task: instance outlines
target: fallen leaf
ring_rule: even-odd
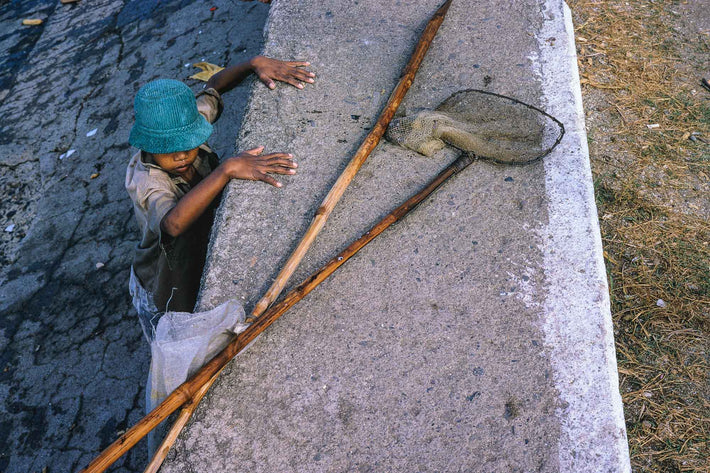
[[[90,131],[86,134],[87,137],[91,137],[95,135],[97,132],[97,128],[94,129]]]
[[[79,0],[60,0],[60,3],[65,4],[75,3]]]
[[[685,132],[687,133],[684,133],[681,139],[684,140],[688,140],[691,135],[691,133],[689,132]]]
[[[215,74],[219,72],[225,68],[210,63],[204,62],[193,63],[193,67],[197,67],[203,71],[189,77],[189,78],[199,80],[206,82]]]
[[[90,178],[90,179],[94,179],[98,177],[99,175],[99,173],[95,173],[91,175]]]
[[[43,23],[43,20],[41,19],[24,19],[22,22],[23,25],[30,26],[34,26],[39,25]]]

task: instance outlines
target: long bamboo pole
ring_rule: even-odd
[[[181,411],[170,430],[167,434],[148,465],[143,473],[157,473],[165,459],[170,449],[177,439],[178,436],[189,420],[203,398],[217,379],[222,370],[217,373],[204,385],[200,388],[190,400],[183,405]]]
[[[203,397],[215,381],[222,368],[252,340],[292,306],[347,260],[343,255],[350,247],[338,257],[342,260],[320,279],[318,275],[328,269],[328,265],[289,293],[284,300],[262,317],[260,317],[278,296],[302,259],[351,181],[384,134],[398,107],[412,84],[417,71],[453,0],[447,0],[434,14],[427,24],[410,59],[378,120],[320,206],[311,225],[270,288],[258,303],[247,320],[254,323],[202,368],[197,374],[177,388],[158,406],[112,444],[87,466],[84,472],[102,472],[178,408],[186,404],[178,419],[148,467],[157,471],[171,446]],[[308,281],[315,282],[307,292],[302,291]],[[399,218],[386,224],[378,234]],[[366,240],[355,252],[370,241]]]
[[[221,369],[217,374],[210,379],[208,383],[201,387],[191,400],[184,404],[178,417],[153,457],[144,473],[156,473],[164,461],[170,449],[196,409],[203,398],[219,376]],[[400,219],[415,206],[455,172],[459,171],[467,166],[472,162],[472,158],[462,157],[449,167],[432,182],[429,187],[412,198],[418,200],[407,203],[412,206],[405,210],[404,205],[400,207],[389,215],[396,219],[392,223]],[[372,235],[369,241],[381,233],[387,226],[378,231],[374,229],[368,233]],[[399,216],[396,215],[397,211],[405,213]],[[345,262],[343,257],[341,264]],[[381,220],[380,225],[384,225]],[[307,292],[303,294],[305,298]]]
[[[260,316],[273,302],[279,295],[331,214],[333,209],[358,171],[384,134],[398,107],[412,84],[417,71],[453,0],[447,0],[435,13],[428,22],[410,59],[377,122],[356,152],[327,195],[318,209],[310,226],[300,242],[287,261],[266,293],[257,303],[246,321],[251,322]]]
[[[280,272],[272,286],[257,304],[247,321],[252,322],[267,309],[270,304],[276,299],[328,218],[331,211],[320,213],[321,208],[333,208],[352,179],[371,152],[376,146],[406,93],[423,58],[428,49],[428,43],[421,53],[421,57],[414,66],[413,59],[417,54],[419,47],[415,52],[410,60],[409,67],[405,71],[386,106],[385,111],[393,109],[392,113],[389,117],[382,114],[377,124],[378,128],[372,130],[368,137],[376,136],[376,140],[365,141],[331,190],[319,209],[314,220],[299,245]],[[158,471],[171,447],[207,392],[218,377],[219,372],[183,407],[177,419],[164,439],[144,473],[154,473]],[[438,10],[428,24],[432,25],[431,40],[435,35],[450,5],[452,0],[449,0]],[[409,83],[403,81],[409,70],[413,70]],[[422,38],[430,31],[425,29]],[[392,97],[400,97],[394,101]],[[401,84],[403,91],[399,90]],[[432,23],[435,18],[436,22]]]
[[[366,245],[391,225],[402,218],[454,174],[462,170],[471,163],[474,158],[466,154],[460,157],[437,176],[423,189],[385,217],[378,223],[320,269],[287,294],[284,299],[269,309],[217,355],[205,365],[190,379],[177,388],[151,412],[120,437],[87,466],[84,472],[99,473],[104,471],[149,432],[176,410],[189,401],[196,406],[193,401],[202,390],[226,365],[235,356],[290,308],[303,298]]]

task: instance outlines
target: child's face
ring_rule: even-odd
[[[199,147],[189,150],[171,153],[157,154],[158,153],[153,154],[154,161],[164,170],[170,173],[183,176],[189,173],[191,169],[191,167],[197,156]]]

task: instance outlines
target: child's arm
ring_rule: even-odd
[[[281,183],[267,173],[294,174],[297,166],[290,154],[282,153],[276,153],[260,155],[264,147],[260,147],[243,152],[235,157],[227,159],[180,199],[161,221],[161,230],[173,237],[177,237],[190,227],[200,216],[231,179],[238,179],[259,180],[281,188]]]
[[[286,62],[262,56],[256,56],[250,60],[227,68],[214,75],[208,80],[206,87],[215,89],[221,94],[232,89],[245,79],[253,71],[265,85],[271,89],[275,88],[274,79],[288,83],[298,88],[303,88],[302,82],[313,83],[315,74],[300,67],[311,65],[310,63],[297,61]]]

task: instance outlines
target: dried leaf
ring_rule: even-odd
[[[43,23],[43,20],[41,19],[24,19],[22,22],[23,25],[30,26],[34,26],[39,25]]]
[[[207,81],[215,74],[219,72],[225,68],[210,63],[204,62],[193,63],[193,67],[197,67],[203,71],[191,76],[189,78],[203,81]]]
[[[98,177],[99,177],[99,173],[93,173],[90,177],[90,179],[94,179]]]

